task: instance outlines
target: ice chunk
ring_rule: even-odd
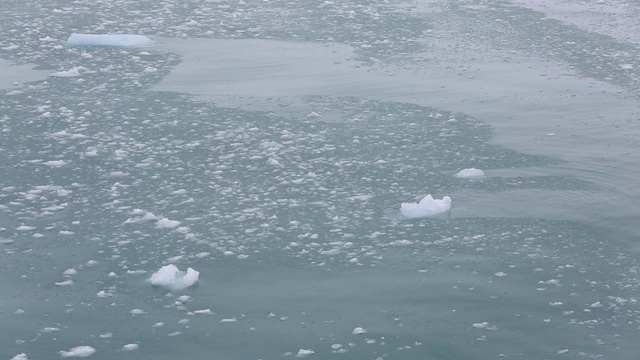
[[[68,351],[61,351],[59,352],[62,357],[87,357],[91,355],[96,351],[94,347],[88,346],[79,346],[77,347],[72,348]]]
[[[360,327],[357,327],[353,329],[352,334],[357,335],[363,334],[367,332],[364,328]]]
[[[297,353],[296,357],[305,357],[311,355],[313,355],[315,352],[313,350],[307,349],[299,349],[298,353]]]
[[[139,347],[139,345],[137,344],[133,344],[127,344],[123,346],[122,351],[133,351],[138,349]]]
[[[180,225],[180,221],[171,220],[167,218],[163,218],[157,221],[156,222],[155,227],[158,228],[174,228]]]
[[[28,356],[24,353],[22,353],[14,356],[11,360],[28,360]]]
[[[160,269],[151,276],[150,280],[152,285],[166,287],[172,290],[179,290],[187,288],[195,284],[199,278],[199,272],[189,267],[186,272],[180,271],[174,264],[170,264],[160,268]]]
[[[422,199],[419,203],[402,203],[400,211],[403,216],[407,218],[414,218],[433,217],[448,212],[451,208],[451,199],[449,196],[445,196],[441,199],[435,199],[429,194]]]
[[[483,177],[485,175],[483,170],[474,168],[468,168],[460,171],[456,174],[454,176],[461,179],[475,179]]]
[[[81,75],[80,70],[80,68],[76,67],[74,67],[69,70],[56,72],[49,75],[52,77],[76,77]]]
[[[143,35],[121,34],[82,34],[74,33],[67,39],[67,44],[70,46],[122,46],[126,47],[133,46],[140,46],[149,45],[153,43],[151,39]]]

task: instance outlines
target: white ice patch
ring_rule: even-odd
[[[53,168],[61,167],[67,165],[67,162],[66,162],[62,160],[53,160],[45,162],[42,164]]]
[[[152,285],[164,287],[174,290],[179,290],[187,288],[195,284],[199,278],[199,272],[189,267],[186,272],[180,271],[174,264],[170,264],[160,268],[160,269],[151,276],[150,281]]]
[[[360,327],[357,327],[353,329],[352,334],[357,335],[363,334],[367,332],[364,328]]]
[[[67,43],[70,46],[122,46],[124,47],[149,45],[153,43],[151,39],[143,35],[121,34],[82,34],[74,33],[68,38]]]
[[[159,220],[158,220],[155,225],[156,228],[174,228],[180,225],[180,221],[171,220],[167,218],[163,218]]]
[[[311,355],[313,355],[315,352],[313,350],[307,349],[299,349],[298,353],[297,353],[296,357],[305,357]]]
[[[422,199],[419,203],[402,203],[401,206],[400,211],[403,216],[407,218],[416,218],[433,217],[448,212],[451,208],[451,199],[449,196],[445,196],[441,199],[435,199],[429,194]]]
[[[28,356],[24,353],[23,353],[15,355],[13,358],[9,359],[11,360],[28,360]]]
[[[81,75],[79,67],[74,67],[70,69],[65,71],[61,71],[50,74],[51,77],[77,77]]]
[[[468,168],[466,169],[461,170],[456,174],[454,176],[461,179],[476,179],[484,177],[484,171],[480,169],[472,168]]]
[[[127,344],[123,346],[122,351],[133,351],[138,349],[139,347],[139,345],[137,344]]]
[[[62,357],[87,357],[95,353],[96,349],[90,346],[79,346],[77,347],[71,348],[70,350],[66,351],[61,351],[59,352]]]

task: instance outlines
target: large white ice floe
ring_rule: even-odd
[[[451,199],[449,196],[445,196],[441,199],[435,199],[429,194],[422,199],[419,203],[401,203],[400,213],[406,218],[420,218],[437,217],[450,211],[451,207]]]
[[[199,279],[199,272],[189,267],[186,272],[180,271],[173,263],[160,268],[158,271],[153,274],[149,280],[153,286],[158,286],[165,287],[171,290],[179,290],[187,288],[195,284]]]
[[[143,46],[152,44],[154,42],[149,38],[143,35],[123,34],[82,34],[74,33],[67,39],[67,44],[70,46],[119,46],[123,47],[138,46]]]

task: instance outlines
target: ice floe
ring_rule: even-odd
[[[79,346],[77,347],[71,348],[70,350],[66,351],[61,351],[59,352],[62,357],[87,357],[95,353],[96,349],[90,346]]]
[[[403,216],[407,218],[416,218],[435,217],[447,213],[451,208],[451,199],[449,196],[445,196],[441,199],[435,199],[429,194],[422,199],[419,203],[402,203],[401,206],[400,211]]]
[[[143,35],[123,34],[84,34],[74,33],[68,38],[67,43],[70,46],[120,46],[124,47],[149,45],[153,43],[151,39]]]
[[[151,276],[150,281],[152,285],[164,287],[174,290],[179,290],[187,288],[195,284],[199,279],[199,272],[189,267],[186,272],[180,271],[174,264],[170,264],[160,268],[160,269]]]
[[[472,168],[469,168],[461,170],[453,176],[457,177],[455,178],[466,179],[476,179],[484,177],[485,175],[484,171],[480,169]]]

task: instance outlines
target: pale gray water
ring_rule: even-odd
[[[77,346],[91,346],[91,359],[274,359],[307,355],[318,359],[539,359],[584,358],[637,359],[640,330],[639,286],[639,126],[640,50],[632,28],[639,8],[633,1],[536,3],[496,1],[363,2],[94,1],[71,2],[4,1],[0,15],[0,129],[0,358],[52,359]],[[144,34],[157,41],[145,48],[69,47],[64,43],[71,32]],[[418,200],[429,193],[454,199],[449,218],[404,220],[399,215],[400,203]],[[198,286],[172,293],[151,286],[147,278],[168,263],[200,271]],[[459,180],[452,175],[470,166],[486,171],[480,180]],[[79,68],[78,77],[48,77],[23,70],[32,65],[49,74]],[[155,220],[143,220],[144,213],[181,222],[174,228],[159,228]]]

